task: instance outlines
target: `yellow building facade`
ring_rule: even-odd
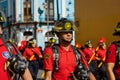
[[[76,44],[78,41],[81,45],[85,45],[84,44],[86,40],[91,40],[94,46],[96,47],[97,44],[100,37],[105,37],[107,41],[107,45],[111,45],[110,44],[113,40],[117,40],[119,38],[112,35],[116,26],[117,26],[117,23],[120,22],[120,0],[75,0],[75,21],[78,22],[79,22],[79,26],[77,26],[77,31],[75,32],[75,36],[76,42],[75,40]]]

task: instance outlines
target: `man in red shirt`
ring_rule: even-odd
[[[8,50],[4,44],[1,38],[0,39],[0,66],[1,64],[0,71],[0,80],[11,80],[10,77],[11,74],[10,74],[8,70],[5,69],[5,63],[10,56],[10,54]],[[31,74],[30,73],[27,67],[26,69],[23,75],[22,74],[22,79],[25,80],[32,80]],[[28,76],[29,76],[29,77],[28,78]]]
[[[3,41],[2,38],[2,34],[3,36],[2,31],[2,25],[5,21],[5,17],[3,13],[0,11],[0,15],[1,13],[0,18],[0,80],[12,80],[10,77],[11,73],[10,75],[10,70],[9,72],[7,68],[6,70],[7,66],[6,68],[5,64],[8,58],[9,60],[10,56],[11,58],[10,53],[7,47]],[[26,68],[22,76],[21,76],[23,80],[32,80],[32,78],[30,73],[28,69],[29,68]],[[14,68],[14,65],[13,66]]]
[[[94,49],[91,41],[89,40],[87,40],[85,44],[85,47],[83,51],[86,58],[88,62],[89,65],[92,61],[96,60],[95,59],[95,56],[92,55],[95,53],[95,49]],[[91,58],[91,62],[90,60]],[[93,56],[93,57],[92,58],[92,56]]]
[[[28,46],[23,53],[23,57],[25,57],[29,62],[29,63],[28,67],[30,71],[33,78],[33,80],[36,80],[37,78],[38,71],[39,67],[42,67],[40,66],[39,65],[40,59],[42,59],[42,55],[40,51],[40,49],[41,48],[37,47],[37,43],[35,38],[31,38],[28,42]]]
[[[83,52],[88,62],[90,70],[93,74],[96,78],[96,62],[95,53],[95,49],[94,49],[91,41],[89,40],[87,40],[85,44],[85,48],[84,48]]]
[[[71,73],[75,71],[76,67],[76,57],[75,55],[71,44],[73,36],[73,24],[72,22],[68,20],[63,18],[63,19],[60,20],[56,22],[54,27],[53,30],[53,32],[54,30],[59,40],[58,48],[59,50],[58,65],[56,66],[58,66],[56,69],[54,60],[55,56],[54,55],[51,47],[46,47],[44,50],[44,64],[45,76],[45,80],[72,80],[72,75]]]
[[[72,34],[73,36],[72,32],[73,28],[71,27],[73,26],[71,22],[66,20],[64,20],[59,22],[55,25],[54,29],[55,28],[59,28],[60,25],[61,27],[61,29],[60,30],[58,29],[59,31],[61,31],[56,33],[59,39],[59,53],[60,51],[59,56],[60,54],[59,59],[59,67],[58,65],[59,70],[58,71],[54,71],[54,68],[53,63],[54,65],[53,57],[54,59],[53,54],[51,47],[46,47],[44,51],[44,64],[45,74],[46,72],[45,80],[52,80],[50,79],[55,80],[71,80],[71,72],[74,72],[76,65],[76,59],[74,54],[73,51],[71,44],[72,38],[73,37]],[[68,29],[67,27],[68,25]],[[65,32],[62,32],[63,31]]]
[[[10,77],[8,77],[9,75],[7,71],[8,70],[4,70],[4,65],[6,61],[6,59],[10,57],[10,55],[6,47],[1,45],[3,45],[2,39],[0,39],[0,54],[1,52],[0,57],[0,61],[1,65],[0,70],[0,79],[6,80],[10,80]]]
[[[114,42],[109,46],[109,47],[107,51],[107,54],[105,62],[106,64],[106,68],[107,72],[106,70],[108,76],[108,80],[120,80],[120,67],[119,60],[120,62],[119,58],[120,56],[117,55],[120,55],[119,49],[117,48],[120,48],[119,43],[120,45],[120,41],[119,40]],[[120,36],[120,24],[119,22],[116,28],[114,33],[112,34],[115,36]]]

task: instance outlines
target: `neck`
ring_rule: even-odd
[[[69,43],[70,44],[66,43],[60,42],[60,44],[64,49],[68,51],[71,44]]]

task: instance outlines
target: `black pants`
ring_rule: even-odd
[[[97,62],[94,60],[93,59],[89,65],[90,70],[96,78],[97,74]]]
[[[28,67],[31,73],[33,80],[37,80],[37,76],[39,67],[39,64],[37,60],[33,61],[30,61]]]
[[[103,63],[101,67],[97,69],[99,70],[97,71],[99,76],[99,80],[108,80],[107,77],[106,69],[105,68],[105,64]],[[99,61],[98,63],[100,63]]]

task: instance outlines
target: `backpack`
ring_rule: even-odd
[[[88,80],[90,70],[89,72],[89,70],[87,62],[85,58],[82,53],[78,50],[79,49],[74,46],[72,46],[74,53],[76,57],[76,65],[77,65],[75,70],[72,74],[71,72],[73,78],[75,79],[73,80]],[[59,63],[59,48],[58,44],[54,44],[52,47],[53,54],[54,60],[53,58],[54,61],[54,65],[53,63],[54,69],[54,71],[58,71],[59,69],[58,67]]]
[[[26,67],[27,69],[28,64],[27,60],[22,58],[22,55],[19,51],[16,45],[12,43],[9,41],[5,42],[4,43],[4,44],[8,50],[10,54],[10,57],[6,60],[5,65],[5,70],[8,70],[10,72],[10,76],[12,80],[19,80],[21,75],[23,75],[25,71]]]

